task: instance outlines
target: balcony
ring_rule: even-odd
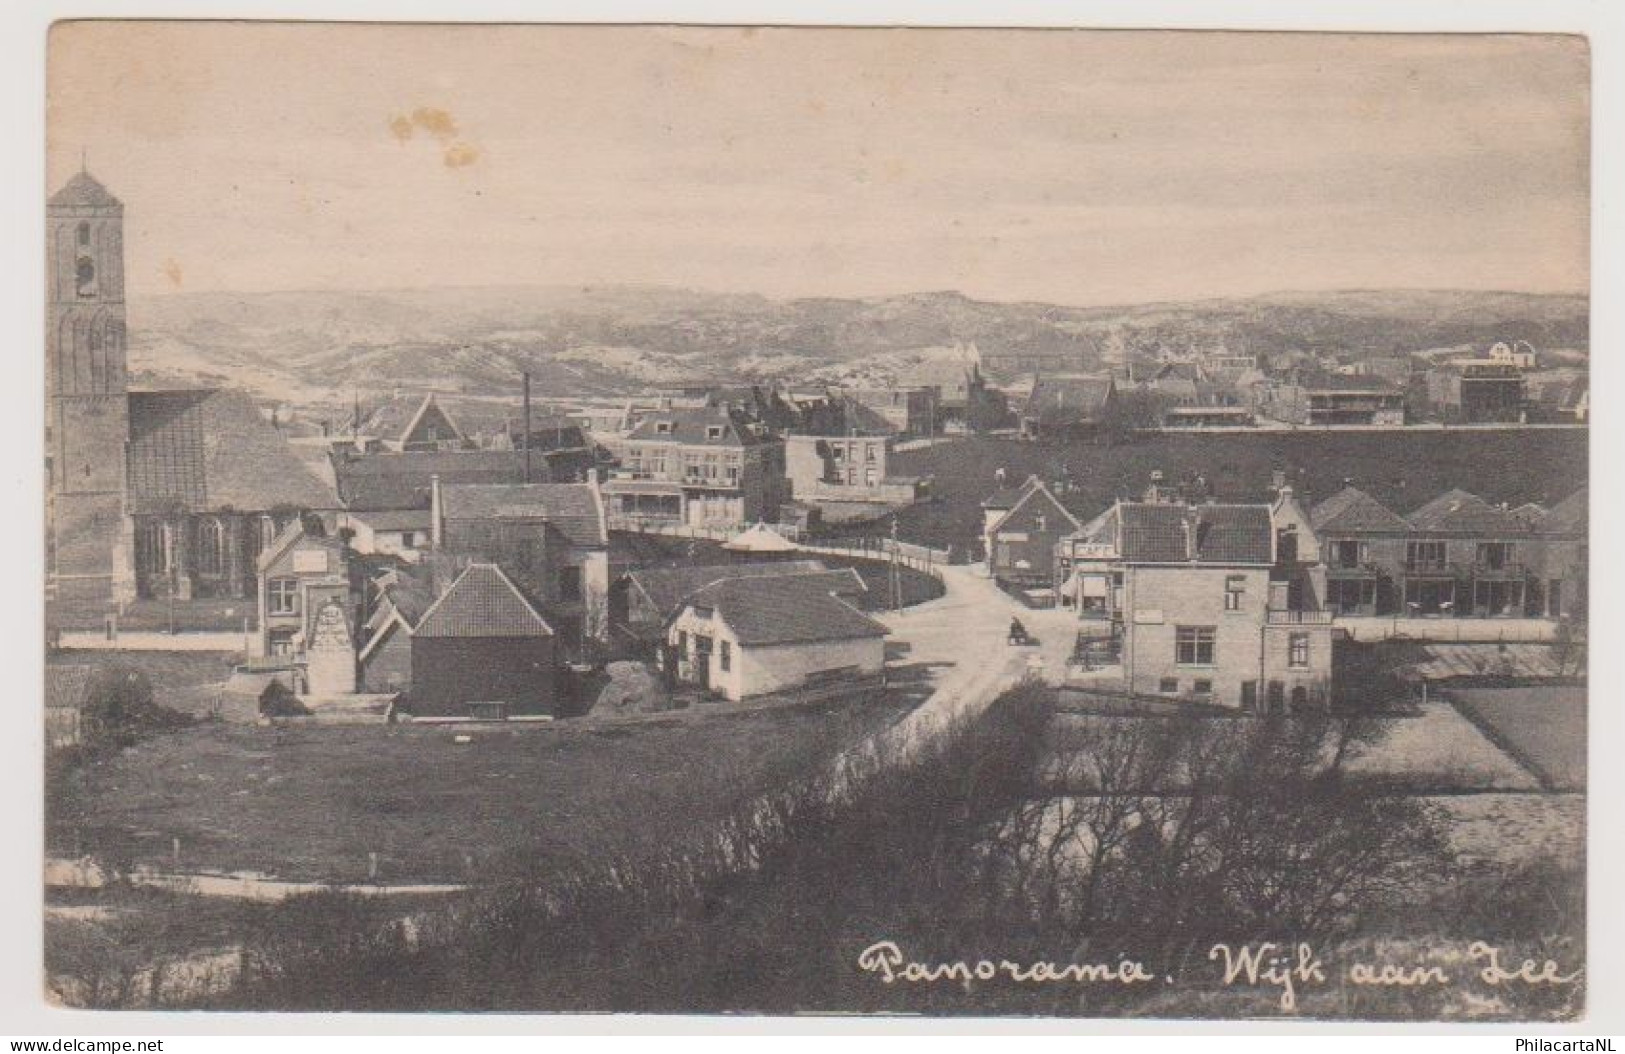
[[[1466,568],[1473,579],[1489,581],[1522,581],[1530,577],[1528,569],[1522,564],[1514,561],[1484,562],[1475,561]]]
[[[1302,610],[1285,610],[1271,609],[1266,612],[1266,623],[1273,625],[1329,625],[1333,623],[1334,612],[1326,609]]]
[[[1326,571],[1328,578],[1345,580],[1352,579],[1375,579],[1381,577],[1383,572],[1378,566],[1369,562],[1358,562],[1351,564],[1327,564]]]

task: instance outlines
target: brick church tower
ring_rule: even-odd
[[[47,208],[47,292],[46,341],[48,517],[47,573],[58,599],[92,603],[126,599],[134,587],[124,501],[129,412],[127,387],[122,204],[87,172],[81,171],[49,200]]]

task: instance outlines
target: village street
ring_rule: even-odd
[[[1053,677],[1061,673],[1073,642],[1075,623],[1068,613],[1026,609],[989,579],[980,565],[941,567],[945,596],[913,607],[876,616],[892,630],[890,646],[899,652],[888,664],[895,671],[912,667],[925,669],[933,690],[926,701],[867,745],[866,755],[898,762],[952,725],[975,718],[1004,690],[1027,673]],[[1007,643],[1011,618],[1020,618],[1040,647],[1012,647]]]

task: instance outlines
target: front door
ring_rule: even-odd
[[[1250,712],[1256,711],[1258,703],[1257,681],[1249,680],[1243,682],[1241,686],[1241,706],[1243,711]]]
[[[713,643],[711,638],[707,636],[696,635],[694,639],[695,647],[694,666],[695,680],[702,689],[709,690],[710,686],[710,672]]]

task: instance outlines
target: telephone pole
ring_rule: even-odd
[[[890,527],[891,551],[890,569],[892,609],[897,612],[902,606],[902,594],[900,576],[898,545],[898,521],[894,513]]]

